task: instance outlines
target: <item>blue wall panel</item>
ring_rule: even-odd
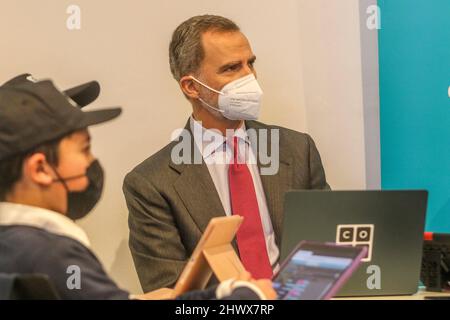
[[[381,28],[379,32],[380,94],[381,175],[383,189],[426,189],[430,191],[427,221],[427,230],[431,231],[450,232],[450,100],[447,89],[450,85],[450,0],[379,0],[381,15]]]

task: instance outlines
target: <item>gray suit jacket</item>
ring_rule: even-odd
[[[123,189],[129,212],[129,222],[130,234],[129,245],[137,272],[144,292],[163,287],[172,287],[175,283],[211,218],[226,215],[206,164],[175,164],[171,159],[172,148],[179,142],[173,141],[161,150],[144,161],[131,171],[125,178]],[[246,121],[246,129],[279,129],[279,169],[276,175],[261,175],[262,184],[264,189],[270,215],[278,247],[281,242],[284,193],[290,189],[329,189],[317,147],[309,135],[284,128],[266,125],[255,121]],[[190,131],[189,120],[185,129]],[[196,146],[192,137],[192,146]],[[258,160],[259,168],[263,167]]]

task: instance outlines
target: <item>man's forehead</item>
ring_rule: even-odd
[[[250,59],[253,55],[252,49],[248,40],[240,31],[225,32],[213,31],[207,31],[202,36],[202,42],[205,54],[205,61],[216,64],[228,63],[233,60]]]

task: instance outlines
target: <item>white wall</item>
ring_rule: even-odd
[[[300,36],[302,48],[302,58],[305,101],[308,131],[314,137],[320,148],[329,182],[334,189],[347,188],[365,188],[365,163],[361,60],[358,0],[333,1],[325,0],[317,0],[313,1],[303,0],[300,4]]]
[[[107,183],[103,200],[93,213],[79,224],[88,232],[95,251],[107,270],[119,284],[133,292],[139,292],[140,288],[128,248],[127,212],[121,189],[123,176],[137,164],[169,142],[171,131],[184,125],[191,109],[181,94],[176,83],[171,77],[168,65],[168,47],[171,34],[177,25],[192,15],[208,13],[224,15],[236,21],[250,39],[258,59],[256,66],[265,95],[265,103],[260,120],[311,133],[321,152],[330,183],[335,188],[365,188],[361,70],[358,10],[357,0],[332,1],[328,0],[252,0],[206,1],[194,0],[187,2],[171,0],[136,1],[54,1],[50,0],[36,1],[0,1],[0,31],[2,42],[0,73],[0,82],[22,72],[31,72],[37,77],[52,77],[63,89],[94,78],[102,84],[102,94],[94,106],[124,106],[124,115],[115,122],[92,129],[94,151],[101,160],[107,172]],[[66,30],[66,8],[70,3],[81,6],[82,29],[78,31]]]

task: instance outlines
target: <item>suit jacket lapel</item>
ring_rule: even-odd
[[[174,187],[180,198],[186,207],[201,232],[204,232],[210,220],[215,217],[220,217],[226,215],[213,181],[206,165],[200,154],[201,164],[176,164],[171,161],[170,166],[181,174],[175,183]],[[194,152],[200,152],[195,143],[190,127],[189,119],[185,128],[190,132],[191,142],[191,149]]]

